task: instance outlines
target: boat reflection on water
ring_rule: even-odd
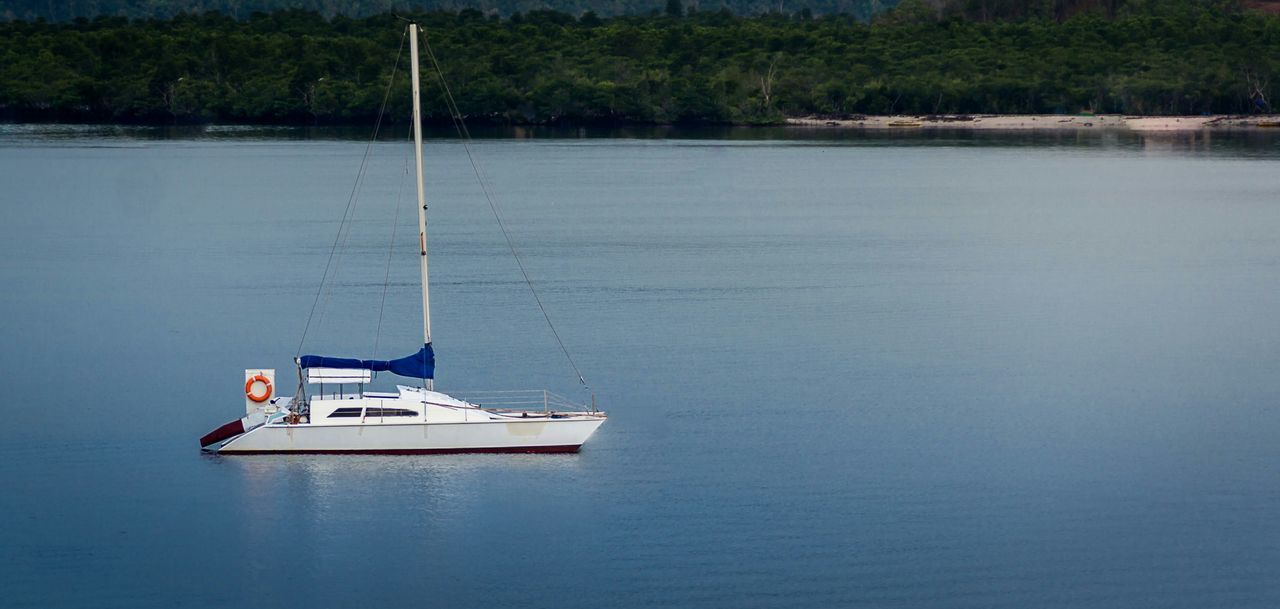
[[[561,479],[555,488],[563,487],[563,479],[581,475],[584,461],[578,453],[555,455],[529,454],[393,455],[254,455],[233,459],[210,458],[210,462],[238,471],[241,488],[232,494],[242,495],[245,512],[254,516],[243,520],[249,526],[256,522],[266,526],[300,517],[322,526],[385,514],[391,500],[401,515],[408,511],[430,520],[483,510],[489,494],[497,493],[507,498],[513,485],[535,488],[551,479]],[[395,489],[395,499],[381,499],[389,489]]]

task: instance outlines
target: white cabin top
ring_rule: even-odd
[[[349,395],[344,394],[316,396],[310,401],[310,424],[315,425],[342,425],[380,423],[392,424],[428,421],[437,423],[452,422],[503,420],[512,417],[483,410],[478,405],[441,393],[416,387],[399,385],[396,392],[384,392],[370,391]]]

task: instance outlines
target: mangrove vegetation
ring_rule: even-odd
[[[1269,98],[1280,70],[1280,18],[1226,3],[1187,0],[1139,4],[1100,0],[1064,12],[1062,2],[979,0],[938,3],[909,0],[867,22],[852,15],[816,15],[809,11],[742,16],[726,11],[698,11],[673,0],[658,14],[606,18],[538,10],[504,17],[473,10],[416,14],[460,107],[470,119],[520,124],[589,123],[773,123],[794,115],[986,113],[1072,113],[1181,114],[1270,112]],[[40,20],[0,22],[0,118],[7,120],[169,123],[365,123],[376,117],[402,46],[405,15],[385,14],[357,18],[295,10],[253,14],[245,20],[210,12],[159,19],[94,18],[57,23]],[[449,120],[438,79],[424,78],[427,117],[438,122]],[[396,78],[386,120],[405,121],[407,78]],[[400,56],[400,77],[408,60]]]

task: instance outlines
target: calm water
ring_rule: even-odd
[[[365,145],[359,141],[229,129],[169,139],[147,131],[0,127],[0,362],[9,386],[0,427],[0,605],[11,607],[953,607],[1276,607],[1280,600],[1280,137],[946,136],[899,139],[751,131],[682,139],[491,139],[475,145],[551,314],[611,418],[579,455],[225,458],[200,455],[196,438],[240,413],[243,367],[289,368]],[[547,387],[583,398],[517,273],[457,143],[435,140],[429,147],[434,323],[440,389]],[[403,181],[406,145],[377,143],[334,288],[303,350],[356,357],[372,354],[390,234],[402,182],[400,229],[377,356],[410,354],[418,338],[411,184]]]

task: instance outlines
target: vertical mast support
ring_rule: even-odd
[[[423,165],[423,152],[421,126],[420,80],[418,35],[419,27],[416,23],[410,23],[410,44],[413,121],[413,130],[415,147],[416,175],[421,276],[424,344],[431,344],[428,269],[428,258],[426,244],[426,214],[427,208],[425,200]],[[433,383],[432,379],[425,379],[426,389],[432,389]]]

